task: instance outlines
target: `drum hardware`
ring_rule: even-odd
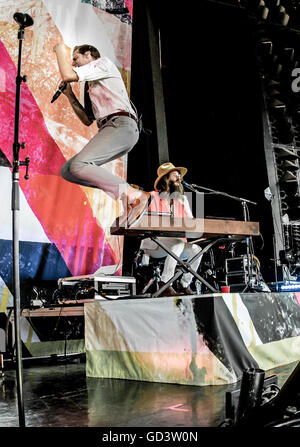
[[[252,287],[258,279],[259,271],[259,260],[255,257],[251,261],[247,255],[243,255],[243,256],[235,258],[226,259],[225,270],[226,268],[226,285],[231,286],[233,285],[238,286],[247,286],[249,283]]]

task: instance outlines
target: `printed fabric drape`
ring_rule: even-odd
[[[21,282],[28,280],[55,280],[61,277],[82,275],[93,273],[102,266],[115,266],[115,274],[121,274],[123,241],[121,237],[110,236],[110,226],[116,215],[117,203],[102,191],[68,183],[60,175],[60,168],[67,159],[79,152],[97,131],[96,123],[89,127],[84,126],[74,114],[66,97],[62,94],[53,104],[49,103],[60,82],[56,58],[53,48],[56,43],[64,42],[71,52],[74,45],[89,44],[98,48],[101,55],[109,57],[119,68],[128,90],[130,82],[132,22],[132,0],[110,0],[104,1],[82,0],[19,0],[12,2],[0,1],[0,54],[1,58],[0,73],[0,181],[2,209],[0,215],[0,301],[1,311],[5,310],[11,298],[12,278],[12,260],[11,173],[13,154],[16,84],[18,57],[18,26],[13,17],[15,12],[28,13],[33,19],[35,24],[25,29],[22,52],[21,74],[28,79],[21,84],[20,120],[20,142],[25,142],[25,148],[20,150],[20,160],[30,157],[29,180],[24,179],[25,169],[20,167],[20,270]],[[107,169],[126,179],[126,156],[107,164]],[[83,105],[84,99],[84,85],[73,84],[73,89]]]

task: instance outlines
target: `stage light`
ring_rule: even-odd
[[[274,98],[276,99],[272,99],[269,103],[270,110],[274,112],[272,113],[280,112],[282,113],[286,111],[286,107],[285,102],[284,104],[281,100]]]
[[[295,174],[293,172],[289,171],[285,171],[282,176],[281,176],[279,180],[281,183],[293,180],[296,180],[297,178]]]
[[[260,56],[264,58],[265,58],[269,56],[273,53],[273,42],[267,37],[261,37],[258,42],[258,51]]]
[[[280,147],[280,146],[275,148],[276,157],[280,160],[294,160],[299,159],[299,157],[296,153],[289,149],[284,147]]]
[[[279,285],[279,290],[282,291],[300,291],[300,282],[294,281],[296,282],[292,282]]]
[[[295,49],[292,47],[288,46],[288,47],[283,48],[281,55],[281,59],[284,64],[284,65],[288,65],[289,69],[292,66],[295,58]]]
[[[299,170],[299,166],[291,161],[286,159],[287,160],[282,161],[279,166],[283,170],[291,171],[295,171]]]

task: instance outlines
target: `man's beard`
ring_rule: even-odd
[[[184,191],[183,187],[181,183],[177,183],[171,182],[169,184],[169,194],[172,195],[170,194],[177,196],[183,195]]]

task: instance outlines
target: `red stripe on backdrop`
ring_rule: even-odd
[[[92,215],[92,211],[85,195],[79,186],[74,184],[69,183],[57,176],[46,176],[39,174],[31,174],[28,182],[21,176],[20,184],[28,202],[39,220],[42,224],[46,222],[45,232],[51,241],[55,243],[57,247],[64,259],[69,269],[73,275],[88,274],[93,273],[98,266],[103,265],[111,265],[116,263],[114,254],[110,247],[107,243],[102,228],[98,226],[95,219]]]
[[[102,228],[97,224],[86,196],[80,186],[68,183],[60,177],[60,167],[66,161],[59,148],[47,129],[41,112],[26,84],[22,82],[20,116],[20,141],[26,141],[26,150],[21,149],[20,156],[21,161],[28,155],[30,159],[30,180],[24,181],[21,167],[20,180],[20,186],[32,210],[37,217],[50,241],[56,244],[68,267],[73,275],[90,274],[101,265],[110,265],[116,263],[114,253],[107,242]],[[14,137],[15,89],[15,80],[17,73],[15,66],[2,42],[0,40],[0,56],[2,65],[5,69],[5,80],[2,79],[0,97],[0,122],[1,148],[8,159],[12,161],[12,148]]]
[[[21,161],[26,156],[30,156],[30,167],[31,171],[50,175],[55,174],[59,175],[61,167],[65,160],[57,145],[49,133],[46,126],[41,112],[26,83],[22,82],[21,89],[20,114],[20,123],[19,142],[26,142],[26,149],[21,149],[20,156]],[[17,70],[6,49],[0,40],[0,53],[1,65],[6,68],[1,74],[2,78],[0,96],[0,124],[1,148],[9,160],[12,161],[12,147],[14,139],[15,104],[16,88],[15,80],[17,75]]]

